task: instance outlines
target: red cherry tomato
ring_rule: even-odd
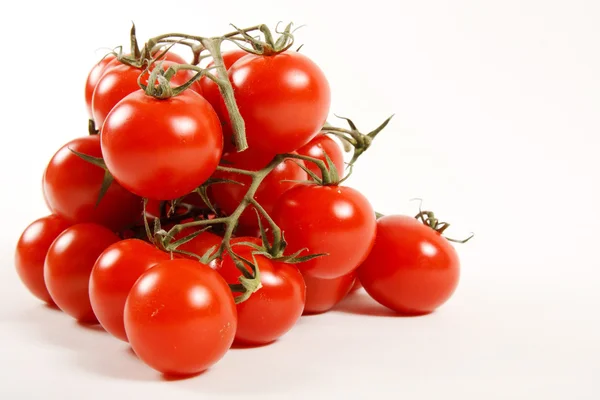
[[[93,117],[92,106],[92,98],[93,92],[98,82],[102,76],[110,62],[116,58],[112,53],[106,56],[96,64],[94,66],[90,71],[87,78],[85,88],[85,98],[88,114],[91,118]]]
[[[238,325],[235,337],[236,342],[254,345],[265,344],[275,341],[291,329],[302,315],[306,297],[306,290],[304,281],[302,276],[296,267],[290,264],[275,262],[263,256],[255,255],[256,265],[260,272],[262,287],[251,295],[249,299],[237,305],[238,319]],[[225,255],[218,271],[229,284],[238,284],[241,273],[229,255]],[[252,248],[242,245],[232,247],[236,254],[248,260],[253,262]],[[238,238],[238,241],[246,241],[253,242],[256,238]]]
[[[356,269],[367,257],[375,239],[376,223],[374,211],[366,198],[356,190],[343,186],[321,186],[314,184],[299,184],[283,194],[276,204],[272,215],[275,221],[283,231],[288,245],[286,252],[290,254],[305,248],[309,251],[305,254],[329,254],[297,264],[303,274],[323,279],[333,279],[350,273]]]
[[[127,191],[116,182],[112,182],[108,190],[98,205],[96,205],[105,173],[103,169],[88,162],[71,152],[73,150],[94,157],[101,157],[100,140],[98,135],[76,138],[60,148],[50,161],[43,176],[43,191],[46,202],[53,213],[62,217],[72,224],[88,222],[93,222],[117,231],[136,222],[141,214],[142,210],[142,199]]]
[[[178,249],[195,254],[201,257],[205,255],[212,247],[215,250],[211,252],[211,256],[218,250],[223,238],[209,231],[204,231],[190,241],[179,246]],[[199,227],[197,228],[191,228],[183,230],[176,238],[178,240],[192,234],[198,230],[203,229],[203,227]],[[217,269],[220,263],[220,259],[216,259],[208,264],[212,269]],[[190,256],[189,258],[196,260],[198,260]]]
[[[326,135],[322,134],[317,136],[304,146],[297,150],[298,154],[312,157],[323,161],[327,164],[325,153],[326,153],[334,164],[340,178],[344,176],[344,167],[345,169],[343,153],[341,147],[332,139]],[[306,166],[319,177],[322,177],[322,172],[316,164],[312,162],[305,162]]]
[[[355,273],[354,272],[334,279],[318,279],[305,274],[304,278],[306,285],[306,302],[304,314],[314,314],[326,312],[342,301],[349,292],[355,281]]]
[[[149,243],[136,239],[126,239],[113,244],[104,250],[95,263],[91,273],[89,285],[89,294],[91,306],[96,317],[105,330],[121,340],[127,341],[123,320],[124,309],[127,296],[136,280],[148,269],[159,263],[170,259],[169,254],[159,250]]]
[[[374,246],[369,256],[358,269],[358,276],[367,293],[382,305],[402,314],[413,315],[430,313],[447,301],[456,289],[459,278],[459,259],[453,246],[435,230],[408,216],[391,215],[380,218],[377,222],[377,235]]]
[[[134,67],[124,64],[120,64],[107,68],[98,82],[92,96],[92,102],[93,118],[97,129],[101,129],[102,125],[109,113],[117,103],[130,94],[139,90],[138,77],[142,75],[141,83],[147,85],[150,73]],[[194,75],[188,71],[181,71],[174,76],[171,81],[171,86],[178,86],[184,84]],[[163,69],[166,71],[171,65],[178,64],[171,61],[163,61]]]
[[[246,133],[249,148],[272,154],[288,153],[297,149],[309,142],[320,130],[326,121],[330,105],[330,90],[329,85],[323,73],[315,63],[301,53],[290,51],[271,56],[246,55],[233,64],[228,72],[235,94],[236,101],[245,123]],[[224,115],[228,115],[223,102]]]
[[[274,205],[281,195],[297,183],[292,181],[307,180],[307,174],[294,160],[288,159],[278,165],[261,183],[254,197],[268,213],[272,213]],[[232,180],[242,183],[243,185],[231,183],[219,183],[212,186],[211,196],[220,209],[226,214],[233,213],[244,197],[253,179],[246,175],[217,171],[214,175],[215,178]],[[223,159],[229,162],[225,166],[252,171],[257,171],[265,167],[271,160],[273,156],[264,154],[249,149],[242,152],[233,152],[224,154]],[[248,230],[258,230],[258,223],[256,214],[253,206],[249,206],[239,219],[239,224]],[[264,218],[262,218],[263,226],[267,227]]]
[[[124,320],[126,333],[132,347],[139,358],[151,367],[167,375],[188,375],[201,372],[220,360],[232,344],[237,326],[236,307],[229,287],[217,272],[207,266],[195,261],[183,259],[177,259],[162,262],[146,271],[135,283],[128,296],[125,307]]]
[[[221,157],[223,142],[220,123],[216,114],[208,102],[198,94],[189,90],[168,99],[156,99],[139,90],[127,96],[111,111],[102,129],[101,136],[102,151],[107,167],[114,177],[123,187],[140,196],[158,200],[171,200],[189,193],[209,178],[215,170]]]
[[[53,300],[60,309],[74,318],[82,322],[93,322],[97,321],[91,306],[89,296],[89,281],[91,272],[97,258],[108,246],[119,241],[119,237],[105,227],[90,223],[72,225],[62,232],[50,246],[45,260],[44,277],[47,288]]]
[[[68,222],[59,216],[53,215],[49,215],[35,221],[28,226],[21,235],[16,246],[15,259],[15,264],[19,277],[30,292],[39,299],[49,304],[55,304],[49,294],[44,281],[44,263],[46,255],[50,246],[57,236],[70,226]]]
[[[351,289],[350,288],[350,293],[353,293],[361,289],[362,287],[362,285],[359,279],[355,279],[355,281]]]

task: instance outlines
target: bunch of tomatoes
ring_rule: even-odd
[[[343,184],[353,164],[387,122],[369,134],[361,134],[349,119],[350,129],[332,127],[326,120],[330,110],[330,88],[323,72],[309,57],[290,49],[293,37],[288,26],[276,41],[269,30],[261,25],[214,38],[178,34],[157,36],[139,49],[132,29],[132,53],[112,52],[91,68],[84,90],[91,123],[90,133],[67,142],[51,158],[43,175],[43,196],[51,213],[27,226],[17,244],[15,262],[19,276],[32,294],[83,323],[99,323],[109,334],[129,343],[142,362],[167,375],[199,374],[222,358],[234,342],[250,345],[270,344],[289,331],[303,314],[326,312],[361,285],[374,300],[401,314],[427,314],[450,298],[459,280],[459,260],[453,247],[442,234],[448,225],[426,211],[416,217],[377,214],[364,194]],[[190,47],[194,60],[187,60],[172,51],[173,43]],[[341,143],[355,151],[351,162],[346,166]],[[235,42],[240,49],[221,51],[223,41]]]

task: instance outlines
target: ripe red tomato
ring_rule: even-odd
[[[91,272],[97,258],[108,246],[119,241],[119,237],[105,227],[90,223],[72,225],[62,232],[50,246],[45,260],[44,273],[44,279],[48,290],[53,300],[60,309],[74,318],[82,322],[93,322],[97,321],[91,306],[89,296],[89,281]]]
[[[297,264],[303,274],[323,279],[332,279],[351,273],[364,261],[373,245],[376,231],[376,223],[374,211],[366,198],[356,190],[343,186],[321,186],[309,183],[297,185],[283,194],[275,205],[273,215],[274,220],[283,231],[288,245],[286,253],[291,254],[304,248],[308,249],[308,254],[317,254],[324,253],[329,254]]]
[[[99,80],[93,93],[92,102],[93,118],[97,129],[101,128],[109,113],[117,103],[131,93],[139,90],[138,77],[142,75],[141,83],[147,85],[150,74],[140,69],[124,64],[107,67],[102,76]],[[175,75],[171,81],[172,86],[182,85],[194,75],[189,71],[181,71]],[[163,68],[165,71],[172,65],[177,63],[170,61],[163,61]]]
[[[323,161],[327,164],[325,153],[327,154],[336,167],[339,177],[343,177],[345,167],[343,153],[339,145],[332,139],[326,135],[320,134],[314,138],[308,143],[296,151],[298,154],[312,157]],[[317,165],[312,162],[306,162],[305,164],[309,169],[320,177],[322,177],[321,171]]]
[[[159,263],[170,259],[169,254],[159,250],[149,243],[136,239],[126,239],[113,244],[106,248],[97,259],[91,272],[89,287],[89,294],[91,306],[96,317],[105,330],[121,340],[127,341],[123,320],[124,310],[126,299],[133,285],[143,272]]]
[[[158,200],[171,200],[189,193],[209,178],[215,170],[221,157],[223,142],[220,123],[216,114],[208,102],[195,92],[187,90],[177,96],[161,100],[145,94],[141,89],[125,97],[111,112],[102,128],[101,137],[102,152],[107,166],[114,177],[123,187],[140,196]]]
[[[195,254],[201,257],[208,252],[211,248],[215,248],[211,255],[217,251],[222,241],[222,237],[208,231],[204,231],[190,241],[179,246],[178,249]],[[193,233],[198,230],[204,227],[199,227],[197,228],[191,228],[183,230],[176,238],[178,240]],[[216,259],[208,264],[212,269],[217,269],[220,263],[220,259]],[[197,260],[195,257],[191,259]]]
[[[355,281],[355,273],[354,272],[334,279],[318,279],[305,274],[304,278],[306,285],[306,302],[304,314],[314,314],[326,312],[331,309],[346,297]]]
[[[94,135],[75,139],[65,145],[53,156],[45,170],[43,178],[43,191],[46,202],[53,213],[62,217],[72,224],[87,222],[93,222],[117,231],[136,222],[142,211],[142,199],[127,191],[117,183],[113,182],[97,207],[96,204],[104,177],[104,170],[82,159],[70,151],[70,149],[94,157],[102,157],[99,135]]]
[[[49,215],[35,221],[28,226],[21,235],[16,246],[15,257],[15,264],[19,277],[30,292],[39,299],[49,304],[55,304],[49,294],[44,281],[44,263],[46,255],[50,246],[57,236],[70,226],[68,222],[59,216],[53,215]]]
[[[362,288],[362,285],[359,279],[355,279],[355,281],[351,289],[350,288],[350,293],[353,293],[357,291]]]
[[[98,82],[106,70],[111,61],[116,60],[116,58],[113,54],[109,54],[97,63],[90,71],[87,78],[85,88],[85,99],[88,112],[91,119],[93,117],[92,106],[92,96],[95,88]]]
[[[307,180],[307,174],[294,160],[288,159],[278,165],[261,183],[254,197],[268,213],[272,213],[274,205],[281,195],[295,185],[297,180]],[[215,178],[234,180],[243,184],[223,183],[212,185],[211,190],[212,197],[220,209],[226,214],[233,213],[242,200],[250,185],[252,180],[250,176],[218,171],[214,174]],[[242,152],[225,153],[222,158],[230,163],[225,166],[252,171],[257,171],[265,167],[271,161],[272,156],[249,149]],[[258,222],[253,206],[248,206],[239,220],[239,224],[248,230],[258,230]],[[266,223],[263,217],[262,222]]]
[[[256,255],[255,259],[260,273],[262,287],[251,295],[247,300],[237,305],[238,325],[235,337],[236,342],[254,345],[266,344],[275,341],[291,329],[302,315],[306,298],[306,290],[303,277],[295,266],[270,260],[264,256]],[[218,271],[229,284],[238,284],[241,273],[235,265],[231,258],[226,254]],[[252,248],[242,245],[232,247],[236,254],[252,262]],[[254,241],[256,238],[238,238],[239,241]]]
[[[323,73],[317,65],[301,53],[289,51],[271,56],[246,55],[233,64],[228,72],[235,94],[236,101],[245,123],[247,140],[250,148],[273,154],[285,153],[293,151],[308,143],[320,130],[326,121],[330,105],[330,90],[329,85]],[[223,102],[223,115],[228,115]]]
[[[413,315],[430,313],[447,301],[456,289],[459,278],[459,259],[453,246],[437,232],[413,218],[406,216],[391,215],[380,218],[377,222],[377,235],[374,246],[369,256],[358,269],[358,276],[367,293],[382,305],[402,314]]]
[[[177,259],[162,262],[146,271],[135,283],[127,298],[124,316],[126,334],[133,349],[140,359],[153,368],[167,375],[187,375],[199,373],[208,368],[220,360],[232,344],[237,326],[236,307],[229,287],[217,272],[207,266],[195,261],[183,259]]]

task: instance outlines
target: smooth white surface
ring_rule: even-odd
[[[598,260],[600,89],[600,3],[594,0],[394,1],[372,0],[368,2],[305,1],[293,3],[283,1],[171,2],[18,2],[5,5],[0,15],[2,42],[0,86],[2,203],[0,290],[0,399],[95,399],[118,398],[171,399],[359,398],[452,399],[600,399],[600,264]],[[273,346],[231,351],[217,366],[197,378],[167,382],[128,353],[127,346],[99,331],[82,328],[65,315],[43,307],[22,287],[13,268],[13,249],[19,234],[29,222],[47,213],[40,192],[41,171],[55,150],[71,138],[87,134],[83,87],[87,73],[102,52],[95,49],[126,44],[131,19],[136,22],[141,40],[171,30],[210,35],[227,32],[229,21],[241,26],[290,20],[307,26],[297,33],[298,45],[326,71],[333,93],[332,113],[352,117],[366,131],[394,112],[396,116],[359,163],[349,184],[365,192],[382,213],[414,213],[417,205],[408,199],[420,197],[454,226],[448,232],[459,238],[473,230],[478,236],[459,250],[463,268],[461,283],[454,297],[438,313],[417,319],[370,315],[387,312],[364,297],[353,298],[329,314],[303,318],[295,329]]]

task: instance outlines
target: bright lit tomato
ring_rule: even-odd
[[[146,271],[136,282],[128,296],[125,307],[124,320],[126,333],[132,347],[139,358],[151,367],[167,375],[187,375],[199,373],[213,365],[222,358],[233,342],[237,324],[236,308],[232,294],[228,286],[218,273],[207,266],[195,261],[183,259],[177,259],[162,262]]]
[[[70,226],[68,222],[59,216],[53,215],[49,215],[35,221],[28,226],[21,235],[16,246],[15,257],[15,264],[19,277],[30,292],[41,300],[49,304],[54,304],[46,287],[44,280],[44,263],[46,255],[50,246],[57,236]]]
[[[374,246],[369,256],[358,269],[358,276],[367,293],[381,304],[402,314],[413,315],[430,313],[447,301],[456,289],[459,278],[459,259],[453,246],[435,230],[408,216],[390,215],[380,218],[377,222],[377,235]]]
[[[62,232],[50,246],[45,260],[44,273],[44,278],[48,291],[56,305],[63,311],[79,321],[89,323],[97,321],[91,306],[89,296],[89,282],[91,271],[98,257],[108,246],[119,241],[119,237],[105,227],[90,223],[72,225]]]
[[[237,104],[245,123],[247,140],[250,148],[273,154],[287,153],[296,150],[310,141],[320,130],[326,121],[330,105],[330,88],[325,76],[318,66],[302,53],[288,51],[283,53],[270,56],[246,55],[233,64],[228,72],[235,94]],[[223,103],[223,115],[228,115]]]
[[[304,278],[306,285],[306,302],[304,314],[314,314],[326,312],[342,301],[349,292],[355,281],[355,272],[337,278],[329,279],[318,279],[305,274]]]
[[[254,197],[268,213],[272,213],[274,205],[281,195],[295,185],[294,181],[307,180],[307,174],[294,160],[288,159],[278,165],[261,183]],[[233,213],[244,197],[252,181],[250,176],[218,171],[213,176],[217,178],[232,180],[242,183],[243,185],[231,183],[218,183],[211,187],[212,198],[221,210],[226,214]],[[224,154],[223,159],[229,162],[224,166],[253,171],[257,171],[265,167],[271,161],[272,156],[249,149],[242,152],[233,152]],[[249,206],[239,219],[240,226],[252,230],[258,230],[257,217],[253,206]],[[263,227],[265,222],[263,217]]]
[[[320,134],[314,138],[304,146],[297,150],[298,154],[312,157],[326,162],[325,152],[334,164],[340,178],[344,176],[344,169],[345,167],[343,153],[341,147],[332,139],[326,135]],[[305,164],[309,169],[320,177],[322,177],[321,171],[315,163],[311,162],[306,162]]]
[[[73,150],[94,157],[101,157],[100,140],[98,134],[75,139],[65,145],[53,156],[45,170],[43,178],[43,191],[46,202],[53,213],[62,217],[72,224],[88,222],[96,223],[117,231],[136,222],[142,212],[142,199],[127,191],[116,182],[112,182],[108,190],[98,205],[96,204],[104,177],[104,169],[83,160],[69,150]]]
[[[170,260],[170,255],[139,239],[126,239],[113,244],[104,250],[95,263],[91,273],[89,285],[89,294],[91,306],[96,317],[105,330],[121,340],[127,341],[123,320],[124,309],[127,296],[133,285],[143,272],[162,261]]]
[[[256,255],[255,259],[260,273],[262,287],[251,295],[249,299],[237,305],[238,319],[238,325],[235,337],[236,342],[254,345],[265,344],[275,341],[291,329],[302,315],[306,297],[306,287],[302,276],[294,265],[276,262],[270,260],[264,256]],[[218,271],[229,284],[238,284],[241,273],[229,256],[225,255]],[[243,245],[238,245],[232,247],[236,254],[248,260],[253,262],[252,249]],[[255,238],[241,238],[237,240],[253,242]]]
[[[215,170],[221,157],[223,142],[220,122],[215,112],[207,101],[195,92],[189,90],[168,99],[157,99],[138,90],[125,98],[111,111],[101,131],[102,152],[108,169],[122,186],[139,196],[159,200],[171,200],[189,193],[209,178]]]
[[[112,54],[110,54],[101,59],[90,71],[87,78],[85,88],[85,99],[89,117],[91,118],[93,117],[92,106],[92,96],[95,88],[98,82],[106,70],[111,61],[117,58]]]
[[[360,265],[368,255],[373,245],[376,229],[375,213],[367,199],[356,190],[343,186],[321,186],[314,184],[299,184],[283,194],[275,205],[272,216],[284,233],[288,246],[285,253],[291,254],[305,248],[309,250],[306,254],[329,254],[297,264],[303,274],[323,279],[333,279],[350,273]]]

